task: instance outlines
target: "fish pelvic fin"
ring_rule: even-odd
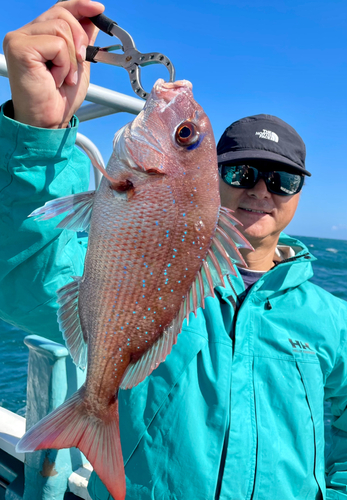
[[[59,198],[48,202],[44,206],[37,209],[30,214],[29,217],[36,217],[36,220],[42,221],[50,219],[67,211],[66,217],[60,221],[56,228],[69,229],[75,231],[88,231],[89,229],[93,204],[95,191],[90,191]]]
[[[119,430],[118,398],[109,406],[109,412],[99,415],[88,413],[84,400],[85,387],[83,385],[71,398],[40,421],[28,431],[17,444],[16,449],[21,453],[31,452],[43,449],[58,449],[76,447],[85,455],[108,490],[114,500],[124,500],[126,490],[124,469]]]
[[[87,346],[88,340],[87,333],[82,330],[78,309],[79,288],[80,288],[81,277],[74,276],[72,281],[57,291],[57,302],[60,306],[57,313],[60,331],[61,331],[67,347],[75,364],[83,370],[86,368],[87,362]]]

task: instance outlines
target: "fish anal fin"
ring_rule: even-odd
[[[80,284],[82,278],[74,276],[72,282],[59,289],[57,292],[58,297],[57,301],[60,306],[57,312],[59,327],[74,362],[77,366],[84,370],[87,363],[87,343],[88,341],[86,332],[83,332],[79,316],[78,307],[79,290]]]
[[[44,206],[37,209],[30,214],[29,217],[36,217],[36,220],[47,220],[66,212],[68,213],[65,218],[61,220],[57,227],[68,229],[75,231],[87,231],[89,228],[93,204],[95,191],[90,191],[71,195],[53,200],[46,203]]]
[[[113,498],[117,500],[125,500],[125,479],[119,431],[118,404],[118,398],[110,408],[109,414],[100,416],[92,415],[86,411],[83,399],[85,389],[83,385],[72,397],[30,429],[18,443],[16,449],[21,453],[31,452],[42,449],[57,449],[77,447],[87,458]]]
[[[179,316],[182,316],[181,309],[179,313],[169,326],[165,328],[162,334],[149,349],[145,352],[143,356],[133,363],[129,364],[125,372],[120,385],[120,389],[129,389],[137,385],[141,382],[166,359],[167,355],[171,352],[173,345],[177,342],[177,337],[181,330],[182,325],[182,321],[179,320]]]

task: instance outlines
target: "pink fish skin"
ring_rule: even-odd
[[[58,293],[61,306],[59,320],[69,348],[75,360],[79,358],[86,342],[88,346],[88,366],[86,382],[75,395],[27,432],[17,448],[23,452],[47,448],[78,447],[87,457],[115,500],[125,499],[125,482],[118,422],[118,391],[127,367],[143,356],[156,342],[173,321],[182,321],[183,316],[178,317],[182,302],[187,295],[210,248],[219,217],[220,205],[216,151],[212,127],[204,111],[194,100],[191,83],[184,81],[165,83],[160,79],[155,85],[143,111],[130,123],[117,133],[114,142],[114,150],[107,167],[107,172],[114,180],[103,179],[94,197],[90,226],[89,241],[83,277],[76,280]],[[170,352],[175,336],[147,355],[149,360],[141,375],[133,378],[134,385],[153,369]]]

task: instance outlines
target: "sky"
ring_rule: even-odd
[[[313,174],[306,181],[295,218],[286,230],[288,234],[347,240],[347,215],[346,192],[347,164],[345,151],[347,144],[347,4],[345,0],[314,1],[284,0],[191,0],[184,2],[173,0],[129,0],[125,2],[105,0],[106,14],[131,34],[139,50],[143,52],[156,51],[167,55],[176,67],[176,79],[189,79],[193,84],[194,96],[210,118],[217,142],[227,125],[245,116],[263,113],[275,115],[292,125],[305,141],[307,150],[306,168]],[[106,162],[111,154],[113,136],[121,126],[133,119],[132,115],[120,113],[81,124],[80,131],[95,142]],[[49,8],[51,3],[45,0],[14,0],[6,3],[6,15],[0,16],[0,38],[30,21]],[[91,82],[134,97],[125,69],[99,64],[92,66]],[[142,77],[144,88],[149,90],[158,77],[166,78],[166,68],[159,66],[143,68]],[[0,102],[10,99],[10,90],[7,79],[0,77]],[[101,33],[96,45],[103,46],[118,42]]]

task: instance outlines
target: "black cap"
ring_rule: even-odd
[[[305,169],[305,164],[306,150],[304,142],[297,132],[292,127],[282,120],[272,115],[260,114],[241,119],[231,124],[225,131],[219,141],[217,147],[218,163],[233,162],[240,165],[240,162],[253,160],[259,163],[269,162],[279,164],[277,168],[281,167],[287,171],[296,172],[310,176],[312,174]]]

